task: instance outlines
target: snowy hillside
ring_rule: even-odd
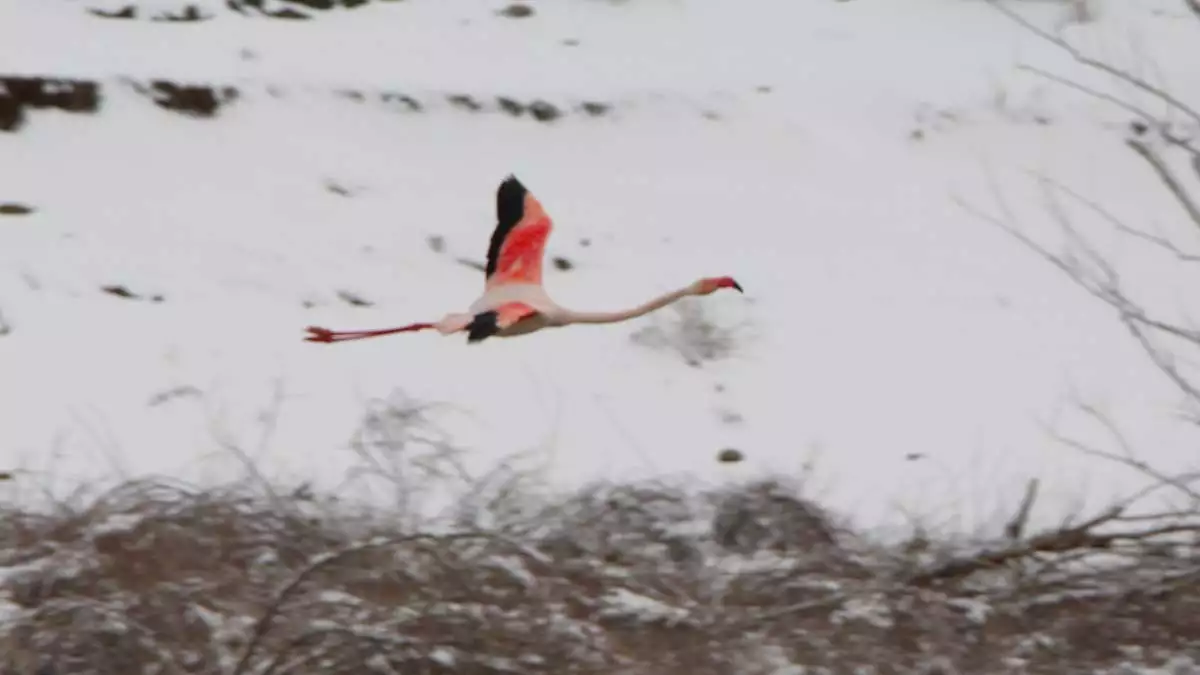
[[[1029,171],[1044,173],[1104,202],[1115,213],[1169,223],[1176,207],[1122,143],[1131,115],[1120,108],[1019,68],[1024,63],[1090,85],[1105,86],[1097,75],[980,1],[959,0],[534,2],[529,17],[495,2],[410,0],[306,11],[310,20],[278,19],[216,3],[7,0],[0,4],[0,76],[72,79],[96,91],[94,113],[23,107],[10,132],[0,132],[0,201],[29,207],[0,221],[0,468],[66,487],[85,477],[158,473],[207,480],[243,470],[228,446],[237,446],[273,474],[327,488],[345,484],[349,442],[370,400],[402,394],[440,407],[436,418],[476,471],[521,451],[566,484],[607,477],[688,473],[704,484],[773,470],[799,474],[811,462],[822,501],[873,524],[902,522],[894,509],[951,510],[962,527],[1006,515],[1028,477],[1042,476],[1049,501],[1067,509],[1129,487],[1130,475],[1071,453],[1046,433],[1074,391],[1104,402],[1150,459],[1170,468],[1195,458],[1170,414],[1175,396],[1110,314],[1005,235],[955,205],[954,196],[993,210],[992,174],[1034,229],[1050,223]],[[618,309],[707,275],[735,275],[748,294],[703,298],[704,319],[732,331],[732,354],[695,365],[677,348],[680,315],[671,310],[623,326],[577,327],[477,345],[424,333],[330,347],[302,342],[304,326],[373,327],[430,319],[465,308],[479,292],[496,184],[516,173],[555,218],[547,286],[560,302],[577,308]],[[1013,2],[1038,26],[1064,25],[1069,36],[1121,63],[1141,64],[1183,93],[1199,94],[1200,30],[1182,2],[1099,3],[1095,20],[1076,25],[1061,3]],[[730,446],[747,455],[740,465],[719,464],[715,455]],[[196,21],[157,21],[161,13],[184,16],[192,5]],[[295,3],[241,3],[278,11]]]

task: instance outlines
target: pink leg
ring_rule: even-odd
[[[410,332],[433,328],[435,324],[425,323],[417,323],[393,328],[356,331],[332,331],[326,328],[311,326],[307,328],[308,336],[305,341],[324,343],[328,343],[377,337],[404,332]]]

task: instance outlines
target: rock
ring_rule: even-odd
[[[101,287],[101,290],[108,294],[127,299],[139,299],[139,296],[130,291],[129,289],[122,285],[108,285]]]
[[[423,107],[420,102],[411,96],[402,93],[394,92],[386,92],[381,95],[381,101],[385,104],[389,104],[394,102],[404,104],[411,112],[418,112],[422,111]]]
[[[138,91],[148,96],[161,108],[195,117],[214,117],[220,108],[238,97],[238,91],[231,87],[216,87],[205,85],[184,85],[164,80],[155,80],[150,83],[149,88],[134,85]]]
[[[136,17],[136,8],[132,5],[128,5],[117,11],[109,12],[92,8],[88,8],[88,12],[94,15],[102,18],[119,19],[132,19]]]
[[[502,96],[497,98],[497,103],[504,112],[514,116],[521,116],[525,111],[525,106],[516,100]]]
[[[150,20],[158,22],[197,22],[209,20],[213,16],[202,14],[196,6],[189,4],[184,7],[181,13],[175,14],[165,12],[154,17]]]
[[[528,110],[535,119],[542,122],[549,122],[561,117],[562,113],[557,107],[545,101],[537,100],[528,105]]]
[[[310,9],[321,10],[329,10],[335,7],[336,4],[334,0],[287,0],[288,2],[306,7]]]
[[[294,20],[307,20],[312,18],[310,16],[299,11],[289,8],[285,8],[274,12],[268,12],[267,16],[274,18]]]
[[[453,105],[473,112],[481,111],[482,107],[480,103],[470,96],[465,94],[451,94],[446,96],[446,100]]]
[[[527,18],[532,16],[536,13],[531,6],[520,3],[513,3],[502,9],[497,12],[498,15],[510,18]]]
[[[717,458],[720,463],[737,463],[743,461],[744,455],[739,450],[731,448],[727,448],[719,451]]]
[[[75,113],[95,113],[99,107],[99,85],[93,81],[30,77],[0,76],[0,131],[17,131],[26,121],[25,109],[37,109],[52,108]]]
[[[18,130],[24,125],[26,118],[23,107],[19,101],[11,95],[5,92],[0,94],[0,131],[13,132]]]
[[[585,101],[580,104],[579,107],[582,111],[591,116],[600,116],[604,115],[610,111],[611,106],[607,104],[599,102]]]
[[[154,303],[160,303],[165,300],[164,296],[160,294],[155,294],[148,296],[142,296],[128,289],[125,285],[114,284],[112,285],[102,286],[101,290],[106,293],[129,300],[147,300]]]
[[[349,197],[353,196],[353,192],[348,188],[332,180],[327,180],[324,185],[325,189],[329,192],[342,197]]]
[[[32,214],[36,210],[28,205],[12,202],[0,203],[0,215],[15,216]]]
[[[338,290],[336,294],[338,298],[353,306],[362,307],[368,307],[373,305],[373,303],[352,292],[344,290]]]

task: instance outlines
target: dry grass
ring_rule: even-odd
[[[107,491],[79,492],[37,508],[13,502],[0,510],[0,675],[209,674],[213,675],[392,674],[800,675],[804,673],[1117,673],[1122,664],[1160,665],[1170,658],[1200,657],[1200,508],[1156,518],[1127,516],[1118,507],[1050,531],[1023,532],[1036,491],[1030,490],[1012,522],[991,540],[884,544],[807,498],[800,483],[763,479],[711,490],[667,481],[595,485],[555,495],[512,462],[478,477],[467,473],[458,451],[430,420],[431,407],[399,394],[369,405],[350,449],[361,465],[350,492],[365,493],[366,478],[391,487],[371,509],[298,487],[271,484],[248,462],[245,481],[202,489],[161,481],[128,481]],[[1172,675],[1200,674],[1189,662],[1177,661]]]
[[[9,507],[0,523],[0,674],[222,673],[601,673],[717,675],[802,672],[783,665],[797,664],[828,673],[1076,673],[1200,654],[1200,550],[1193,537],[1159,549],[1110,547],[1106,568],[1082,555],[1086,547],[1018,558],[1000,570],[949,564],[981,557],[959,546],[920,554],[888,549],[846,529],[789,485],[769,480],[705,494],[665,484],[597,486],[492,519],[489,529],[444,528],[410,531],[384,517],[348,514],[332,504],[299,498],[282,499],[248,485],[202,491],[157,482],[134,482],[48,514]]]
[[[725,359],[735,355],[747,338],[749,325],[746,321],[734,324],[721,321],[696,298],[685,298],[672,305],[666,310],[651,316],[649,324],[633,333],[630,338],[633,343],[658,350],[673,352],[683,359],[689,366],[700,367],[703,363]]]

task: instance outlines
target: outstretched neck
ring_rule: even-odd
[[[565,323],[592,324],[603,324],[614,323],[637,318],[666,306],[690,294],[692,290],[690,286],[664,294],[636,307],[624,311],[604,312],[587,312],[565,311]]]

